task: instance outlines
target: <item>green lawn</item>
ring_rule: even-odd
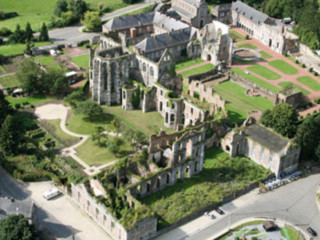
[[[245,94],[246,89],[242,87],[237,84],[230,81],[226,81],[214,87],[214,89],[222,98],[226,100],[226,107],[228,111],[229,117],[228,122],[231,123],[242,121],[247,118],[248,114],[251,110],[259,110],[263,111],[267,109],[271,109],[273,107],[273,103],[269,100],[265,98],[261,97],[250,97]]]
[[[126,156],[131,153],[130,142],[126,141],[121,145],[120,150],[116,158],[112,153],[108,151],[106,147],[102,147],[98,146],[95,142],[93,142],[92,138],[89,138],[88,140],[77,148],[76,147],[77,152],[77,156],[89,165],[101,165],[115,160]],[[112,136],[108,138],[112,139]]]
[[[24,44],[11,44],[9,45],[4,45],[0,46],[0,55],[7,56],[15,55],[18,54],[22,54],[26,48],[26,45]],[[34,43],[35,47],[50,44],[50,42],[36,42]],[[0,21],[0,29],[1,27],[1,22],[3,22],[4,21]],[[1,1],[3,0],[0,0],[0,7],[1,5]]]
[[[199,64],[200,63],[204,62],[205,61],[199,58],[198,59],[192,60],[188,60],[177,62],[175,66],[175,70],[178,71],[185,68],[195,65]]]
[[[255,65],[253,66],[247,67],[247,69],[265,78],[269,80],[276,80],[281,78],[281,76],[280,75],[265,67],[261,65]]]
[[[234,72],[251,81],[258,84],[259,85],[273,92],[277,93],[281,90],[280,89],[271,84],[270,84],[263,80],[257,77],[250,74],[246,74],[242,69],[238,68],[232,68],[232,72]]]
[[[307,86],[313,90],[318,91],[320,91],[320,83],[314,79],[308,76],[304,76],[297,78],[298,81]]]
[[[56,98],[47,97],[43,95],[36,95],[34,96],[28,97],[24,97],[14,98],[9,96],[5,98],[12,104],[10,105],[15,106],[15,104],[21,104],[21,105],[26,102],[30,103],[27,105],[34,105],[34,106],[38,104],[47,102],[55,99]]]
[[[206,72],[212,70],[214,67],[214,65],[210,63],[205,65],[204,65],[196,68],[181,72],[182,73],[178,73],[184,78],[188,76],[194,75]]]
[[[182,181],[178,181],[175,185],[166,187],[166,188],[140,200],[154,211],[155,211],[159,217],[158,226],[160,229],[179,220],[188,215],[212,203],[218,203],[227,195],[238,189],[241,189],[253,182],[263,179],[268,175],[269,171],[246,158],[242,157],[230,158],[228,154],[217,148],[212,148],[206,151],[204,167],[202,172]]]
[[[127,111],[122,109],[121,106],[113,106],[109,107],[103,107],[107,110],[104,111],[113,115],[121,121],[125,123],[127,126],[131,128],[142,132],[147,135],[151,135],[152,134],[157,133],[161,130],[163,130],[168,133],[170,133],[174,132],[174,130],[164,127],[164,118],[157,112],[156,111],[144,113],[140,110],[133,110]]]
[[[8,70],[7,66],[5,65],[0,65],[0,73],[3,72],[1,73],[6,74]]]
[[[1,11],[8,12],[16,12],[20,15],[18,17],[12,18],[5,20],[0,21],[0,30],[2,27],[6,27],[14,31],[16,24],[20,24],[23,29],[24,29],[27,22],[30,22],[33,30],[39,30],[43,22],[49,23],[50,20],[53,15],[54,9],[56,5],[57,0],[0,0]],[[86,0],[86,1],[92,9],[97,10],[98,8],[98,3],[103,2],[110,10],[110,11],[127,6],[123,1],[119,0],[103,0],[105,1],[97,0]]]
[[[255,45],[251,43],[244,43],[236,45],[238,48],[244,48],[253,49],[257,49],[259,48]]]
[[[287,239],[285,240],[304,240],[305,238],[297,231],[293,228],[287,225],[285,228],[281,228],[280,231],[281,231],[281,235]]]
[[[265,60],[268,59],[272,58],[273,56],[268,53],[264,51],[261,51],[260,54],[261,58]]]
[[[245,36],[244,36],[241,34],[233,30],[230,30],[229,33],[230,38],[232,38],[234,42],[237,42],[246,40]]]
[[[69,71],[68,69],[64,67],[57,63],[57,64],[46,66],[46,69],[62,69],[65,73]]]
[[[75,63],[77,66],[87,69],[89,68],[89,54],[85,54],[85,55],[76,56],[71,58],[71,61]]]
[[[61,130],[60,123],[61,120],[46,120],[48,121],[41,120],[42,124],[41,125],[48,131],[57,139],[66,146],[70,146],[81,140],[79,138],[72,136],[68,134]]]
[[[280,71],[288,75],[293,75],[298,73],[298,70],[296,68],[282,60],[273,60],[275,61],[270,61],[269,64],[270,65]]]
[[[300,89],[303,95],[307,95],[311,93],[307,90],[291,82],[287,81],[284,81],[278,84],[278,85],[282,86],[284,88],[290,87],[292,86],[297,88]]]
[[[20,83],[15,74],[11,74],[13,75],[8,75],[4,77],[0,77],[0,85],[1,85],[5,88],[19,87],[20,85]]]
[[[296,61],[293,57],[289,56],[285,57],[294,63],[300,66],[301,68],[302,66],[302,64],[300,63],[296,63]]]
[[[245,64],[249,64],[255,62],[255,60],[245,60],[235,57],[231,60],[238,62],[236,63]]]
[[[133,11],[125,14],[119,16],[135,15],[137,14],[151,12],[153,10],[154,4],[149,4],[151,5],[138,9]]]
[[[34,61],[42,63],[44,65],[46,65],[51,64],[56,62],[56,61],[53,57],[49,56],[40,56],[36,57],[32,57],[32,58]]]

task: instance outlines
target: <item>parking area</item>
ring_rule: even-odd
[[[51,233],[58,239],[65,239],[73,235],[75,236],[75,239],[88,240],[97,240],[112,239],[98,226],[83,212],[78,207],[68,196],[61,195],[51,200],[44,199],[42,195],[51,188],[55,187],[52,182],[46,181],[45,182],[29,183],[26,190],[31,193],[31,197],[39,208],[38,211],[38,215],[40,226],[44,232]]]

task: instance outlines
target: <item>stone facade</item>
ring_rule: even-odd
[[[229,132],[224,138],[221,143],[222,148],[231,156],[241,155],[242,154],[248,157],[257,163],[269,169],[278,177],[283,172],[290,171],[296,169],[298,166],[300,151],[300,147],[297,146],[288,139],[284,138],[271,130],[260,125],[254,124],[247,127],[245,122],[244,126],[240,128]]]

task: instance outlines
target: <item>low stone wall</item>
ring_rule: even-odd
[[[319,74],[320,74],[320,57],[315,54],[309,47],[304,44],[300,43],[299,46],[299,53],[305,56],[309,56],[314,59],[317,63],[318,64],[311,64],[307,62],[303,62],[302,60],[304,59],[299,58],[299,62],[300,61],[305,64],[307,68],[313,68],[313,70]]]
[[[274,103],[276,103],[277,98],[277,94],[255,83],[237,74],[233,73],[231,75],[231,81],[232,81],[246,88],[252,88],[256,91],[262,96],[270,100]]]

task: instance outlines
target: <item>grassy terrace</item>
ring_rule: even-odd
[[[289,75],[293,75],[298,73],[298,70],[296,68],[282,60],[273,60],[275,61],[270,61],[269,64],[270,65],[276,69],[284,73],[285,74]]]
[[[18,54],[22,54],[26,48],[26,45],[24,44],[11,44],[9,45],[4,45],[0,46],[0,55],[7,56],[15,55]],[[50,42],[36,42],[34,43],[35,47],[50,44]],[[4,21],[0,21],[0,29],[1,27],[1,23],[5,22]],[[2,0],[0,0],[0,6],[2,6],[1,3]]]
[[[263,80],[257,77],[250,74],[246,74],[242,69],[238,68],[232,68],[232,72],[233,72],[240,75],[241,76],[263,87],[271,91],[276,93],[280,91],[280,89],[271,84],[270,84]]]
[[[280,75],[265,67],[260,65],[255,65],[253,66],[247,67],[247,69],[265,78],[269,80],[276,80],[281,78],[281,76]]]
[[[206,72],[212,70],[214,67],[214,65],[210,63],[208,64],[203,65],[199,67],[198,67],[179,73],[184,78],[189,76],[198,74]]]
[[[266,52],[262,51],[260,53],[262,59],[266,60],[272,58],[273,56]]]
[[[175,66],[175,70],[178,71],[191,66],[196,65],[205,61],[199,58],[198,59],[192,60],[187,60],[178,62]]]
[[[240,48],[257,49],[259,48],[255,45],[251,43],[241,43],[243,44],[238,44],[237,47]]]
[[[33,95],[35,96],[28,97],[24,97],[14,98],[9,96],[5,98],[7,99],[12,106],[15,106],[15,104],[21,104],[21,105],[26,102],[28,102],[28,105],[36,105],[42,103],[48,102],[55,99],[56,98],[47,97],[43,95]]]
[[[71,58],[71,61],[75,63],[78,66],[82,68],[88,69],[89,67],[89,54],[85,54],[85,55],[76,56]]]
[[[24,29],[27,22],[30,22],[33,30],[39,30],[43,22],[49,23],[50,20],[53,15],[57,0],[17,0],[13,1],[7,0],[0,0],[1,11],[8,12],[16,12],[20,15],[18,17],[12,18],[5,20],[0,21],[0,30],[2,27],[6,27],[14,31],[16,24],[20,24],[23,29]],[[105,0],[103,3],[109,8],[110,12],[123,7],[128,6],[120,0]],[[86,1],[92,9],[97,10],[98,8],[98,3],[102,2],[101,0],[86,0]]]
[[[120,150],[120,151],[117,156],[115,156],[106,149],[108,148],[98,146],[94,141],[93,143],[92,138],[89,138],[86,142],[77,148],[76,147],[77,152],[77,156],[80,158],[89,165],[96,165],[105,164],[126,156],[131,153],[130,142],[126,141],[121,145]],[[111,139],[114,137],[109,137],[107,138]]]
[[[4,77],[0,77],[0,85],[1,85],[5,88],[19,87],[20,85],[20,83],[17,78],[15,74],[11,75],[8,75]]]
[[[318,91],[320,91],[320,83],[314,79],[308,76],[304,76],[297,78],[298,81],[305,85],[313,90]]]
[[[269,100],[265,98],[261,97],[250,97],[245,94],[246,89],[242,87],[237,84],[230,81],[228,81],[218,85],[214,87],[215,90],[222,98],[226,100],[226,107],[228,111],[229,115],[229,122],[232,123],[244,120],[246,119],[249,111],[254,110],[259,110],[263,111],[267,109],[271,109],[273,107],[273,103]]]
[[[158,130],[163,130],[168,133],[170,133],[174,132],[174,130],[167,128],[163,126],[164,122],[164,120],[162,116],[157,112],[156,111],[152,112],[143,113],[141,110],[137,110],[127,111],[122,109],[121,106],[113,106],[109,107],[103,107],[107,110],[104,111],[113,115],[129,127],[136,130],[140,131],[147,135],[150,135],[160,131]]]
[[[278,84],[284,88],[293,86],[301,90],[301,91],[303,95],[307,95],[311,93],[307,90],[291,82],[288,81],[284,81]]]
[[[233,30],[230,30],[229,33],[230,38],[232,38],[234,42],[237,42],[246,40],[245,36],[244,36],[241,34]]]
[[[231,158],[221,150],[216,148],[212,148],[206,151],[206,156],[204,164],[204,168],[202,172],[190,178],[187,178],[182,181],[178,181],[174,186],[170,186],[143,199],[141,201],[153,209],[158,214],[159,218],[158,227],[162,228],[179,220],[195,211],[196,211],[210,204],[221,201],[223,197],[231,193],[237,189],[243,188],[251,183],[264,178],[268,175],[268,171],[247,158],[241,157]]]
[[[39,56],[37,57],[32,57],[32,58],[34,61],[42,63],[44,65],[52,64],[56,62],[56,61],[53,57],[49,56]]]

